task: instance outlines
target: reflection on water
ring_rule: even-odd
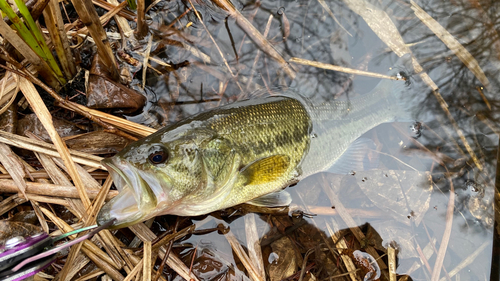
[[[293,195],[293,208],[318,216],[300,219],[281,214],[261,214],[255,227],[262,246],[265,275],[272,280],[325,280],[333,276],[346,280],[363,280],[358,265],[349,263],[341,249],[359,250],[373,254],[382,271],[381,279],[389,280],[387,247],[392,244],[397,250],[397,274],[410,276],[414,280],[488,280],[490,275],[494,228],[495,181],[500,113],[498,100],[500,45],[498,32],[500,2],[470,0],[448,1],[418,1],[418,5],[454,37],[477,60],[476,74],[471,71],[471,61],[464,63],[436,34],[417,17],[409,1],[365,0],[325,1],[321,0],[273,1],[246,1],[233,4],[286,60],[295,57],[384,74],[397,60],[398,50],[408,48],[439,89],[439,96],[418,72],[412,75],[418,97],[409,102],[420,111],[416,121],[383,124],[363,135],[375,143],[380,163],[376,170],[354,171],[347,175],[320,174],[311,176],[289,189]],[[263,45],[243,31],[239,24],[214,2],[198,0],[193,1],[216,45],[192,10],[182,16],[191,4],[187,1],[161,2],[150,11],[155,33],[152,55],[168,63],[170,67],[150,62],[161,74],[151,72],[146,83],[149,103],[144,113],[130,119],[156,126],[162,126],[204,110],[245,98],[258,98],[252,92],[257,89],[287,85],[318,103],[340,98],[347,99],[369,92],[380,80],[291,63],[295,76],[288,75],[279,63],[258,47]],[[220,234],[192,236],[188,241],[194,246],[182,252],[189,265],[194,254],[193,272],[202,280],[247,279],[250,274]],[[246,248],[252,246],[245,243],[248,214],[240,209],[224,211],[222,218],[230,223],[231,230]],[[397,42],[386,18],[390,20],[406,45],[397,47],[386,42]],[[210,217],[196,223],[201,229],[217,222]],[[498,276],[498,268],[493,267],[493,276]],[[484,73],[485,81],[477,73]],[[189,102],[179,106],[175,102]]]

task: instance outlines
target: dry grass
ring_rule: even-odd
[[[97,169],[105,170],[100,157],[69,149],[54,127],[52,116],[34,85],[41,87],[55,99],[58,106],[89,119],[106,131],[134,140],[150,135],[158,130],[119,117],[72,102],[57,95],[60,85],[45,61],[38,56],[5,22],[0,21],[0,34],[29,62],[19,63],[4,50],[1,56],[8,64],[2,67],[8,70],[0,82],[0,114],[15,101],[19,89],[48,133],[53,144],[46,143],[35,136],[26,137],[0,131],[0,193],[12,194],[0,203],[0,216],[29,201],[44,231],[49,232],[49,222],[59,228],[52,235],[95,224],[97,213],[105,202],[119,193],[111,189],[113,179],[108,175],[103,183],[91,173]],[[143,251],[132,251],[108,229],[72,248],[64,266],[56,277],[60,280],[86,280],[103,275],[113,280],[165,280],[161,269],[157,272],[154,266],[157,258],[186,280],[198,281],[191,268],[172,251],[172,244],[195,230],[194,225],[165,236],[160,239],[143,223],[128,227],[143,244]],[[51,45],[57,54],[66,78],[71,79],[78,72],[70,48],[72,37],[91,35],[99,55],[115,80],[120,76],[116,58],[107,35],[102,26],[112,18],[116,20],[122,41],[137,46],[140,39],[148,35],[145,1],[139,0],[137,15],[125,9],[126,2],[94,0],[96,4],[109,11],[99,18],[91,1],[74,0],[73,4],[85,26],[78,29],[78,21],[64,27],[62,14],[58,0],[47,0],[44,14]],[[270,15],[263,33],[228,0],[212,1],[229,15],[259,49],[253,61],[249,78],[239,76],[239,71],[227,58],[227,54],[210,32],[195,3],[189,0],[188,10],[177,18],[167,29],[180,37],[189,35],[182,33],[192,22],[174,29],[174,24],[181,25],[180,19],[192,10],[212,42],[202,42],[214,47],[224,66],[218,68],[212,67],[214,59],[186,40],[177,44],[199,60],[191,63],[219,80],[218,93],[222,95],[231,80],[244,95],[256,85],[253,77],[262,54],[278,64],[289,80],[295,80],[298,72],[292,66],[303,65],[350,74],[386,79],[398,79],[387,75],[338,66],[325,62],[308,60],[300,57],[285,58],[277,49],[273,40],[268,37],[275,17]],[[342,251],[350,247],[350,242],[339,234],[339,221],[348,226],[358,244],[368,240],[353,217],[366,218],[381,217],[379,212],[346,208],[336,192],[333,180],[324,177],[323,190],[336,210],[326,207],[303,207],[315,213],[338,218],[326,221],[326,228],[336,248],[329,249],[333,257],[338,255],[346,271],[337,275],[354,280],[359,280],[357,264]],[[415,263],[411,270],[423,267],[434,281],[440,280],[441,272],[453,277],[470,264],[489,246],[489,240],[447,274],[443,265],[452,233],[454,198],[453,187],[448,199],[445,231],[440,240],[440,249],[433,248],[436,237],[423,250],[416,244],[421,261]],[[263,281],[270,277],[266,272],[256,215],[245,215],[246,250],[231,230],[223,235],[253,281]],[[345,4],[362,18],[379,38],[398,56],[412,53],[389,15],[384,11],[364,0],[344,0]],[[477,61],[456,39],[412,0],[411,7],[419,19],[434,32],[469,69],[489,91],[491,85]],[[432,91],[460,139],[455,141],[458,151],[462,145],[480,171],[483,166],[451,113],[436,84],[424,70],[414,56],[412,62],[416,72]],[[153,69],[162,75],[161,67],[172,68],[171,64],[157,58],[151,52],[154,38],[149,35],[143,56],[142,88],[146,87],[146,70]],[[374,257],[388,280],[396,280],[396,249],[388,247],[387,265],[373,246],[369,245],[364,250]],[[43,174],[12,152],[11,147],[23,148],[34,153],[43,169]],[[52,204],[62,206],[71,212],[79,222],[70,226],[51,208]],[[77,273],[88,263],[94,263],[98,269],[76,279]],[[347,33],[325,1],[318,0],[323,9]],[[136,39],[131,37],[133,31],[126,19],[137,19]],[[285,17],[285,32],[284,41],[290,36],[290,24]],[[443,165],[442,159],[434,152],[428,151],[439,165]],[[479,93],[491,109],[490,104],[480,88]],[[436,253],[436,260],[433,265],[427,261]],[[304,277],[306,256],[300,279]],[[160,65],[157,70],[152,64]],[[44,81],[38,80],[37,73]]]

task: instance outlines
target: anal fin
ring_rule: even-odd
[[[347,149],[332,166],[328,171],[329,172],[337,174],[347,174],[353,171],[363,171],[373,169],[377,167],[379,163],[379,154],[375,152],[376,147],[375,143],[371,139],[365,138],[358,138]]]

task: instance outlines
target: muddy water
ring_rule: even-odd
[[[381,269],[381,280],[389,280],[389,264],[394,260],[387,255],[387,247],[396,248],[396,270],[399,280],[447,280],[486,280],[497,277],[499,270],[493,257],[496,235],[494,206],[499,124],[498,103],[500,44],[498,32],[500,2],[458,1],[419,1],[413,6],[409,1],[381,1],[359,0],[331,1],[306,0],[290,1],[241,1],[233,4],[248,23],[238,21],[225,10],[209,1],[161,1],[149,11],[153,39],[151,54],[170,66],[149,61],[158,72],[148,72],[146,83],[148,103],[143,113],[129,119],[159,128],[193,114],[242,99],[269,95],[268,89],[279,86],[290,87],[317,102],[361,96],[375,87],[380,79],[292,63],[294,57],[369,72],[385,74],[401,55],[410,51],[418,63],[410,70],[414,98],[407,100],[419,112],[418,119],[380,125],[363,136],[373,140],[377,148],[367,157],[376,157],[379,162],[377,169],[353,172],[345,175],[322,173],[307,178],[288,190],[293,196],[292,206],[285,210],[248,210],[243,206],[198,218],[183,219],[180,227],[196,223],[197,231],[224,225],[246,249],[255,248],[251,233],[257,236],[263,263],[256,262],[254,267],[270,280],[331,280],[362,280],[369,270],[356,259],[355,251],[369,253]],[[227,238],[219,231],[190,236],[175,250],[193,270],[200,280],[251,279],[248,269],[231,248]],[[156,219],[156,229],[174,229],[177,218],[168,216]],[[247,33],[249,23],[268,39],[260,41]],[[283,65],[269,49],[274,49],[288,64]],[[192,9],[184,14],[193,4],[203,22]],[[176,273],[165,270],[175,279]]]

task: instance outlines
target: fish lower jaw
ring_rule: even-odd
[[[152,207],[150,208],[140,208],[138,203],[136,199],[133,194],[133,191],[129,188],[124,188],[117,196],[105,204],[98,214],[97,219],[97,223],[101,225],[113,219],[116,220],[110,228],[115,229],[129,226],[147,219],[147,217],[151,212]]]

